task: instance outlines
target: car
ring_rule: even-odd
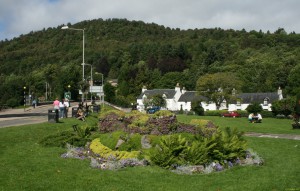
[[[159,108],[161,107],[155,106],[151,106],[153,107],[148,108],[147,111],[148,114],[153,114],[161,109]]]
[[[221,116],[224,117],[233,117],[233,118],[237,117],[241,117],[241,116],[238,112],[234,111],[230,111],[226,113],[222,113]]]

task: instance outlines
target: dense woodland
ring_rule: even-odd
[[[240,92],[275,92],[280,86],[284,92],[284,96],[293,96],[300,92],[300,34],[293,33],[287,34],[283,27],[271,32],[236,30],[224,30],[220,28],[187,30],[173,29],[152,23],[145,23],[141,21],[129,21],[125,19],[112,19],[106,20],[98,19],[67,25],[72,28],[85,29],[85,63],[93,65],[93,80],[100,82],[103,75],[106,82],[110,79],[118,79],[118,88],[105,83],[106,100],[125,106],[135,101],[144,85],[149,89],[156,88],[174,88],[177,83],[189,90],[196,90],[196,81],[205,74],[224,73],[232,73],[242,81]],[[62,97],[64,91],[68,91],[68,84],[72,93],[72,99],[79,100],[78,90],[82,79],[82,31],[62,30],[62,25],[55,28],[43,29],[39,31],[34,31],[13,39],[0,42],[0,104],[17,105],[23,104],[23,87],[26,86],[26,92],[36,97],[45,96],[46,84],[48,84],[47,97],[51,100],[57,96]],[[90,78],[90,66],[85,66],[85,73],[86,79]]]

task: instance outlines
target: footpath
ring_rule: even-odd
[[[19,109],[7,109],[0,111],[0,128],[12,126],[16,126],[30,124],[47,122],[48,120],[48,110],[53,108],[52,104],[48,104],[50,105],[44,105],[38,106],[35,108],[29,107],[31,108]],[[299,140],[300,142],[300,135],[288,134],[275,134],[259,133],[249,132],[244,134],[247,136],[253,137],[268,138],[277,138],[286,139]],[[68,114],[70,118],[72,114],[72,108],[69,108]]]

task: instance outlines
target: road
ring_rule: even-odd
[[[14,126],[18,126],[23,125],[40,123],[47,122],[48,120],[48,110],[53,108],[52,104],[48,104],[50,105],[44,105],[33,108],[32,107],[24,109],[8,109],[0,111],[0,128]],[[71,111],[72,109],[70,107],[68,115],[71,116]]]

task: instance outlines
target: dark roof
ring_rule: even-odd
[[[148,98],[158,94],[161,95],[165,94],[167,98],[167,99],[171,99],[175,96],[176,92],[175,89],[154,89],[152,90],[146,90],[138,96],[138,99],[142,99],[143,95],[145,94]]]
[[[205,101],[209,100],[207,98],[203,96],[197,95],[197,92],[195,91],[187,91],[182,95],[181,96],[178,101],[181,102],[191,102],[197,100],[201,100]]]
[[[268,100],[271,104],[274,101],[279,100],[279,96],[277,92],[270,92],[268,93],[242,93],[237,95],[237,98],[240,98],[242,103],[255,103],[253,102],[261,103],[263,102],[265,98],[266,98],[270,99]]]

